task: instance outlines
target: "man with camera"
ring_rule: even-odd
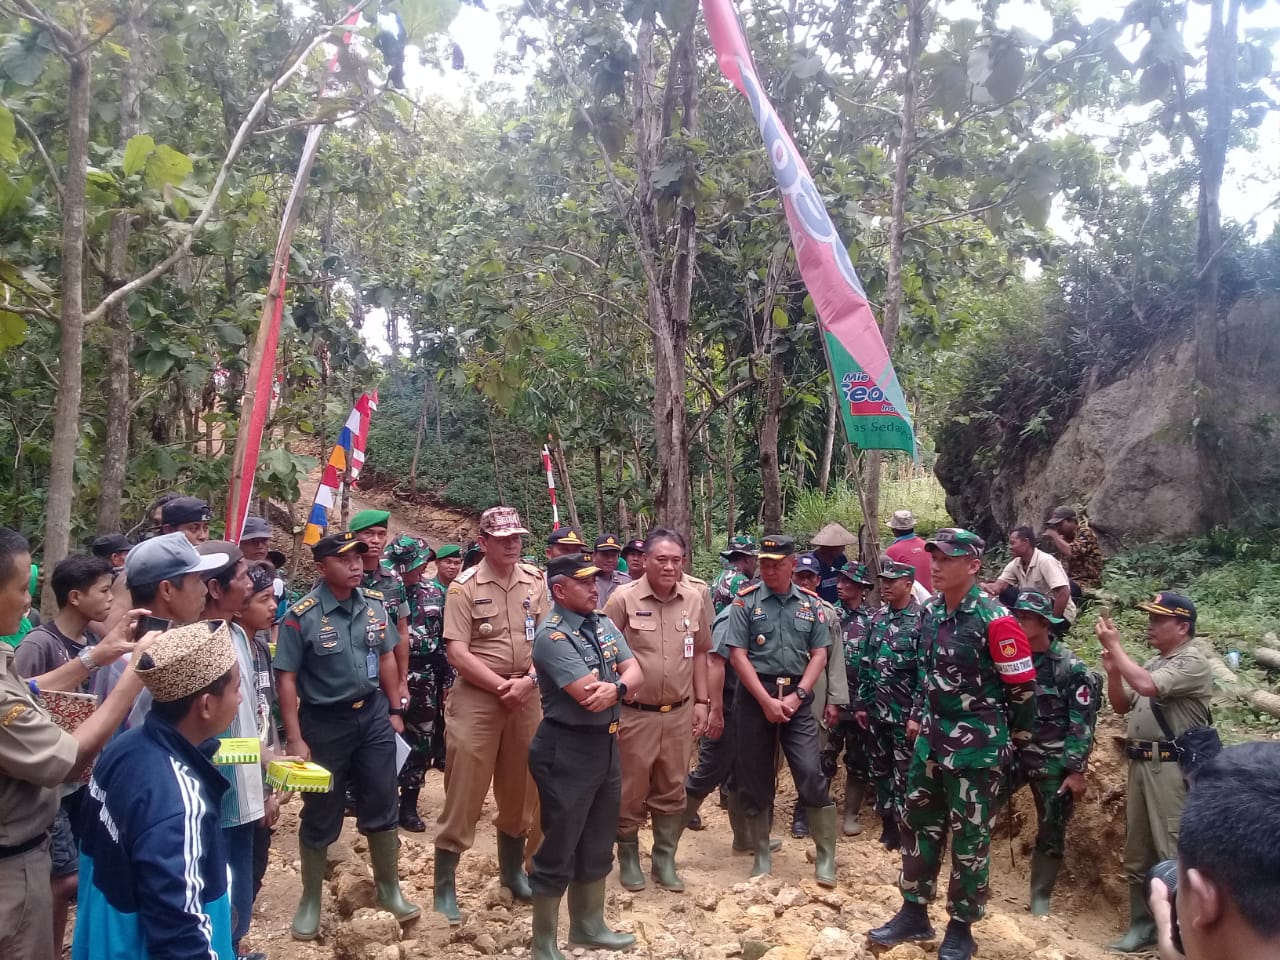
[[[1104,614],[1094,628],[1103,649],[1102,661],[1107,677],[1107,697],[1117,713],[1128,715],[1126,750],[1130,762],[1127,782],[1125,868],[1130,887],[1130,927],[1124,936],[1108,947],[1117,952],[1140,952],[1155,942],[1155,926],[1147,905],[1145,881],[1151,866],[1175,856],[1176,825],[1187,795],[1175,739],[1194,727],[1211,725],[1212,672],[1206,656],[1194,645],[1196,605],[1186,596],[1163,590],[1151,601],[1137,606],[1149,614],[1147,641],[1159,654],[1141,666],[1125,652],[1114,623]]]
[[[1181,817],[1176,860],[1163,862],[1151,870],[1150,907],[1155,919],[1160,960],[1277,960],[1280,956],[1280,847],[1266,839],[1274,836],[1280,800],[1280,743],[1254,742],[1229,748],[1199,769]]]

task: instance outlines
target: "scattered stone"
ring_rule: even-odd
[[[338,925],[333,935],[334,956],[340,960],[390,960],[386,952],[389,944],[394,952],[392,956],[399,960],[401,928],[393,915],[385,911],[364,908],[355,912],[349,920]]]
[[[478,951],[485,955],[491,955],[497,952],[497,944],[495,938],[486,932],[476,937],[473,944]]]
[[[886,952],[879,954],[878,960],[928,960],[930,954],[926,953],[922,948],[912,943],[905,943],[894,947]]]
[[[330,886],[339,915],[345,919],[352,917],[358,910],[375,907],[376,892],[372,879],[362,870],[349,870],[350,864],[342,864],[337,868]]]
[[[809,960],[861,960],[865,955],[865,948],[858,943],[844,930],[834,927],[826,927],[820,931],[816,940],[810,949],[808,955]]]
[[[765,941],[754,939],[744,939],[741,944],[740,952],[743,960],[759,960],[776,945]]]
[[[804,905],[810,903],[810,896],[801,888],[797,886],[785,886],[772,896],[772,902],[779,913],[784,910]]]
[[[511,891],[502,885],[498,879],[493,879],[484,889],[482,897],[483,906],[487,909],[501,906],[502,907],[510,908],[514,901]]]
[[[710,911],[714,911],[723,897],[723,891],[713,888],[704,888],[696,892],[693,899],[696,906],[704,910]]]
[[[1032,960],[1067,960],[1066,956],[1061,950],[1050,947],[1045,947],[1035,952],[1032,956]]]

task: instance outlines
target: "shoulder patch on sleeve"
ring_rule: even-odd
[[[685,577],[687,581],[694,585],[698,586],[707,587],[708,585],[707,581],[691,575],[686,574]]]
[[[291,607],[289,611],[297,615],[301,615],[318,603],[317,598],[310,596],[306,596]]]
[[[567,634],[561,631],[556,630],[551,632],[549,635],[549,639],[553,641],[560,641],[568,639]]]
[[[525,572],[534,575],[538,579],[543,579],[545,576],[541,568],[535,565],[527,563],[518,563],[518,566]]]
[[[450,589],[450,593],[454,592],[453,585],[460,585],[464,584],[474,577],[478,569],[478,565],[469,568],[461,572],[452,583]]]
[[[381,601],[385,600],[385,594],[380,590],[369,588],[364,588],[362,593],[366,596]]]

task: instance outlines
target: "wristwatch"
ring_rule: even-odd
[[[802,686],[798,685],[795,688],[795,692],[802,703],[807,702],[812,696],[811,692],[806,690]]]
[[[626,683],[619,679],[614,682],[615,687],[617,691],[617,699],[620,701],[624,699],[628,691],[628,687]]]
[[[84,646],[76,657],[88,673],[92,674],[98,670],[100,666],[92,657],[92,647]]]

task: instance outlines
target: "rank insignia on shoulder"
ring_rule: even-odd
[[[567,634],[561,631],[554,631],[549,634],[549,639],[553,641],[560,641],[568,639]]]
[[[300,615],[315,606],[318,602],[317,598],[311,596],[307,596],[293,605],[289,610],[296,615]]]
[[[744,596],[752,592],[757,588],[758,584],[754,583],[748,583],[738,589],[737,594],[739,596]]]
[[[554,625],[562,622],[563,617],[559,614],[553,614],[547,618],[547,622]]]
[[[800,591],[808,596],[813,597],[817,597],[819,596],[816,592],[803,587],[799,587],[797,584],[797,587]]]
[[[363,592],[366,597],[371,597],[380,601],[385,599],[384,593],[380,590],[369,588],[365,588]]]
[[[469,568],[461,572],[452,583],[458,586],[464,584],[474,577],[478,569],[478,565]],[[452,593],[452,584],[450,591]]]

